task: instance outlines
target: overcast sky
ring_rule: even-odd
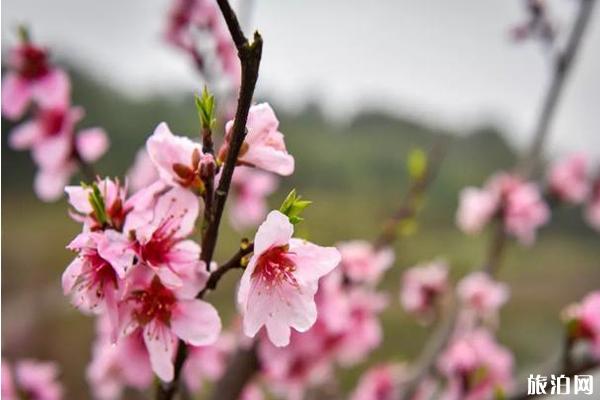
[[[366,106],[379,108],[402,115],[414,115],[433,124],[448,124],[465,132],[482,122],[491,121],[510,131],[513,142],[525,143],[531,130],[548,77],[548,61],[541,48],[535,44],[515,45],[508,40],[508,28],[524,17],[521,0],[254,0],[253,23],[266,39],[258,91],[290,109],[316,98],[323,103],[330,116],[340,119]],[[33,28],[35,37],[82,65],[96,77],[137,96],[179,88],[198,89],[201,85],[186,59],[163,43],[160,37],[169,0],[2,0],[2,34],[4,46],[14,38],[12,31],[17,22],[26,22]],[[553,127],[550,146],[553,151],[584,150],[600,156],[600,7],[596,7],[591,26]],[[552,0],[554,16],[558,23],[568,28],[577,0]]]

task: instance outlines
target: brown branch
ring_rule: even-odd
[[[260,368],[259,360],[257,354],[257,348],[258,343],[255,340],[249,348],[245,348],[239,347],[235,354],[231,358],[224,374],[216,384],[210,397],[211,400],[238,400],[246,385]]]
[[[564,51],[559,54],[553,66],[553,73],[551,79],[551,83],[547,90],[539,117],[536,124],[535,133],[529,150],[521,162],[521,170],[524,176],[530,176],[534,171],[540,161],[540,157],[542,152],[544,143],[548,134],[550,125],[563,91],[566,80],[571,70],[579,49],[591,15],[593,11],[595,0],[579,0],[580,8]]]
[[[398,208],[385,224],[379,236],[375,239],[374,244],[375,249],[379,249],[391,245],[397,238],[397,232],[399,224],[414,217],[418,214],[422,196],[423,196],[437,176],[446,151],[446,140],[442,140],[436,141],[428,152],[427,163],[426,169],[421,177],[412,181],[407,192]]]
[[[238,56],[241,63],[241,84],[237,108],[228,146],[228,152],[219,183],[215,191],[205,232],[202,241],[202,249],[201,258],[209,269],[213,257],[218,237],[218,233],[221,219],[231,183],[232,176],[236,165],[238,156],[246,135],[246,127],[249,110],[251,106],[259,71],[260,62],[262,54],[262,38],[256,31],[252,43],[245,37],[234,12],[227,0],[216,0],[238,51]],[[156,399],[163,400],[171,400],[177,391],[180,373],[187,355],[186,345],[180,339],[176,357],[174,378],[171,382],[158,384]]]
[[[594,0],[581,0],[581,5],[565,51],[557,60],[549,89],[544,98],[542,110],[537,123],[533,141],[527,154],[520,164],[521,175],[526,178],[532,175],[535,166],[539,161],[543,146],[548,134],[548,129],[564,86],[565,80],[575,58],[588,23],[593,6]],[[455,310],[450,317],[449,329],[445,327],[440,328],[441,332],[435,333],[427,343],[420,356],[416,371],[413,375],[415,379],[409,380],[399,399],[406,400],[412,398],[420,384],[431,372],[438,354],[450,340],[459,313]],[[506,248],[507,238],[501,221],[497,221],[497,225],[491,243],[486,260],[481,269],[492,276],[496,274],[500,266],[501,258]]]
[[[211,274],[204,289],[198,293],[197,298],[203,298],[206,293],[213,290],[217,287],[219,281],[229,270],[233,269],[240,268],[240,269],[245,267],[243,260],[246,256],[253,252],[254,247],[253,243],[246,243],[241,245],[238,251],[230,260],[223,264],[216,270]]]

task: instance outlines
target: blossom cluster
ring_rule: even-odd
[[[42,200],[52,201],[61,197],[63,189],[77,169],[77,164],[95,162],[105,153],[109,145],[109,140],[103,129],[96,127],[76,131],[76,127],[85,114],[81,107],[71,105],[71,86],[67,73],[52,63],[46,49],[30,41],[25,33],[20,43],[10,49],[7,72],[2,83],[2,115],[9,120],[16,121],[26,115],[28,119],[14,127],[9,138],[9,145],[15,150],[30,150],[32,158],[38,168],[34,183],[35,192]]]
[[[494,175],[487,181],[483,188],[468,187],[461,190],[459,205],[456,215],[456,223],[461,230],[468,234],[479,233],[493,219],[499,220],[507,234],[516,237],[522,244],[531,245],[535,240],[537,230],[550,220],[551,204],[585,205],[585,217],[589,224],[596,229],[600,226],[598,185],[599,177],[594,181],[590,175],[588,161],[584,155],[577,153],[560,160],[551,166],[548,172],[544,192],[536,183],[522,179],[519,175],[502,172]]]
[[[60,371],[58,366],[53,362],[44,362],[28,359],[22,359],[12,364],[2,359],[1,374],[1,397],[6,400],[17,400],[23,398],[35,400],[58,400],[62,399],[64,390],[62,386],[57,380]]]

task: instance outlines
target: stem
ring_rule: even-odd
[[[572,68],[573,63],[578,53],[579,48],[591,15],[592,13],[595,0],[580,0],[580,8],[571,33],[564,51],[558,55],[553,67],[551,83],[547,90],[539,117],[536,124],[535,133],[530,148],[522,162],[522,171],[524,176],[530,176],[534,171],[540,161],[540,157],[549,129],[551,123],[564,88],[565,82]]]
[[[577,53],[592,11],[594,0],[581,0],[581,5],[565,50],[558,58],[554,68],[554,72],[550,86],[543,100],[543,106],[538,121],[531,146],[521,164],[522,176],[526,178],[532,175],[535,166],[539,161],[541,152],[548,135],[548,129],[563,89],[566,78]],[[459,313],[455,311],[450,316],[449,329],[441,327],[439,331],[432,336],[425,346],[419,358],[422,362],[418,363],[414,377],[409,381],[400,397],[401,400],[406,400],[412,398],[420,384],[430,373],[435,363],[438,354],[450,340]],[[486,260],[481,269],[493,276],[498,272],[502,255],[506,247],[507,238],[500,220],[493,237]]]
[[[227,0],[216,0],[238,51],[238,56],[241,63],[241,84],[237,107],[232,130],[227,157],[210,209],[206,230],[202,240],[202,247],[201,260],[205,262],[208,269],[213,258],[218,236],[218,230],[231,183],[232,176],[236,165],[239,153],[247,132],[246,127],[248,117],[258,76],[262,50],[262,38],[259,33],[255,32],[252,44],[245,37],[234,11]],[[187,355],[187,351],[185,343],[179,339],[177,355],[174,366],[175,370],[173,382],[159,384],[156,394],[156,400],[171,400],[177,391],[180,373]]]
[[[243,261],[244,257],[253,252],[254,245],[255,244],[251,243],[246,245],[242,245],[238,251],[230,260],[223,264],[216,270],[211,274],[206,284],[206,285],[198,295],[197,298],[203,298],[206,293],[213,290],[217,287],[219,281],[229,270],[239,268],[245,268]]]

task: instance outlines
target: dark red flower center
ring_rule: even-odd
[[[172,291],[164,286],[160,281],[158,277],[155,277],[148,288],[144,290],[135,291],[130,298],[137,303],[137,309],[134,316],[140,325],[145,325],[153,320],[157,320],[165,324],[169,324],[171,316],[172,309],[176,302],[176,298]]]
[[[48,109],[40,111],[39,119],[43,127],[45,133],[50,136],[54,136],[59,134],[62,130],[66,117],[66,112],[62,109]]]
[[[276,285],[280,285],[285,282],[295,287],[299,286],[294,274],[296,270],[296,265],[290,257],[288,246],[281,246],[277,247],[273,247],[262,254],[259,258],[252,276],[255,278],[263,280],[269,288]]]
[[[171,249],[177,242],[178,240],[175,235],[180,226],[177,225],[178,221],[174,216],[168,216],[154,232],[151,239],[146,244],[142,245],[140,251],[142,259],[143,259],[152,265],[157,266],[168,262],[168,256]]]
[[[48,59],[47,54],[43,49],[30,45],[23,45],[18,51],[18,65],[16,65],[16,69],[21,76],[27,79],[37,79],[46,75],[49,71]]]

